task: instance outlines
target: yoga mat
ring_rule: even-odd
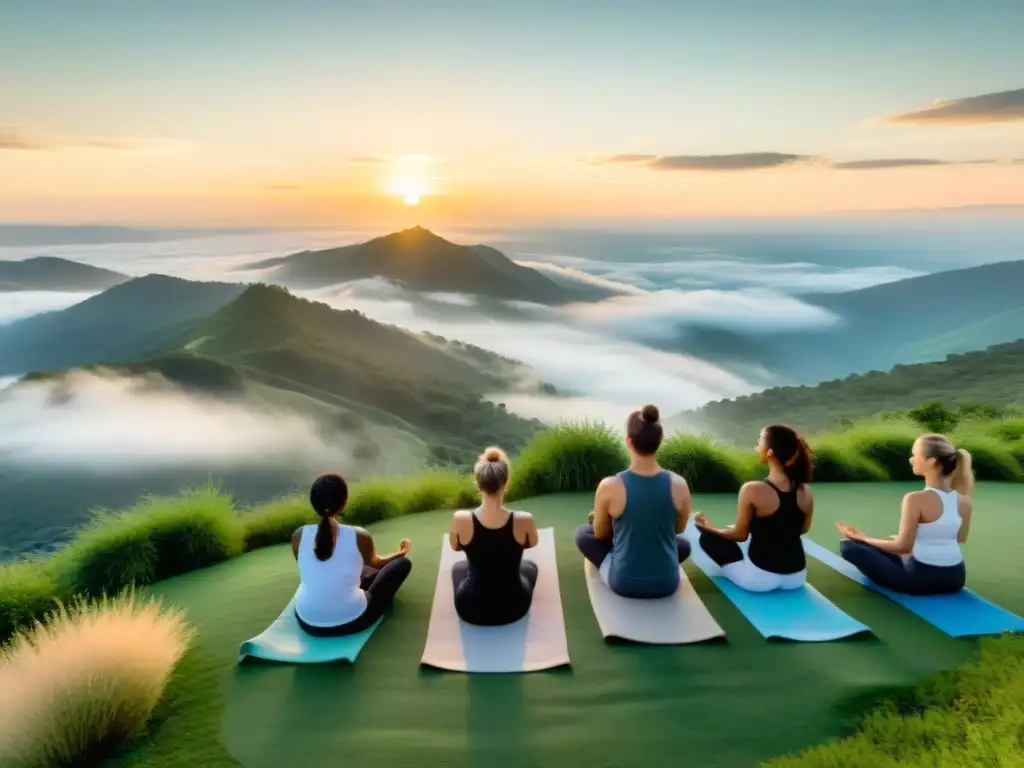
[[[681,579],[679,588],[672,596],[658,599],[636,599],[619,596],[601,581],[598,569],[584,559],[585,577],[589,596],[595,615],[604,638],[614,638],[649,644],[689,644],[724,637],[725,633],[702,602],[684,571],[680,568]]]
[[[362,649],[383,619],[378,620],[366,630],[357,634],[338,637],[315,637],[308,634],[300,627],[294,616],[294,595],[286,607],[270,626],[259,635],[242,643],[239,650],[238,663],[248,656],[274,661],[296,663],[321,663],[345,660],[354,663]]]
[[[421,664],[445,670],[478,673],[515,673],[536,671],[570,664],[556,564],[553,528],[539,530],[539,542],[537,546],[524,552],[523,559],[535,562],[538,567],[538,577],[530,610],[525,617],[512,624],[499,627],[481,627],[468,624],[460,619],[455,610],[451,569],[454,564],[464,559],[464,553],[452,551],[447,534],[442,536],[440,565]]]
[[[719,588],[764,637],[810,642],[837,640],[870,631],[867,626],[855,620],[832,603],[809,584],[797,589],[757,593],[744,590],[720,574],[720,569],[698,545],[699,531],[691,521],[684,534],[692,546],[691,559]],[[741,546],[746,554],[745,542]]]
[[[949,635],[955,637],[997,634],[1007,631],[1024,632],[1024,619],[988,601],[965,588],[951,595],[916,596],[897,593],[876,584],[869,579],[854,566],[839,555],[817,543],[805,538],[804,546],[807,553],[848,578],[882,594]]]

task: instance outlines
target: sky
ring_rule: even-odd
[[[8,221],[301,226],[488,224],[810,214],[825,212],[1024,204],[1024,4],[1017,0],[868,0],[827,3],[794,0],[498,2],[185,0],[142,4],[134,0],[0,0],[0,219]]]

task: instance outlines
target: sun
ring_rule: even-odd
[[[419,204],[421,200],[428,192],[425,181],[421,177],[414,175],[403,175],[392,179],[389,186],[391,193],[401,198],[407,206],[415,206]]]

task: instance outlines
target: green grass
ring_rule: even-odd
[[[830,599],[874,630],[873,638],[816,644],[766,642],[692,564],[686,569],[703,600],[728,634],[728,643],[675,647],[605,645],[594,620],[571,532],[591,508],[591,494],[529,498],[516,506],[534,512],[541,526],[555,526],[560,587],[573,669],[511,676],[472,676],[419,669],[439,556],[440,534],[448,524],[449,511],[384,520],[370,528],[383,550],[407,536],[413,540],[413,571],[390,615],[353,666],[234,665],[239,643],[263,630],[279,612],[298,584],[295,565],[287,546],[272,547],[151,586],[150,591],[185,609],[201,634],[172,682],[154,734],[116,765],[154,767],[319,765],[343,755],[346,764],[368,764],[386,755],[389,765],[606,766],[675,764],[681,760],[704,767],[751,765],[850,734],[863,722],[863,712],[888,695],[905,701],[908,688],[976,655],[977,640],[949,638],[900,607],[812,561],[809,580]],[[972,589],[1016,612],[1024,612],[1024,579],[1013,544],[1024,536],[1024,518],[1011,513],[1024,502],[1024,487],[982,484],[976,494],[978,513],[966,551]],[[845,519],[878,536],[894,531],[901,497],[912,485],[876,484],[819,486],[814,539],[837,550],[836,519]],[[838,761],[818,764],[811,756],[791,765],[886,765],[883,758],[902,723],[895,715],[863,736],[828,746]],[[696,505],[719,524],[733,519],[734,495],[696,496]],[[879,762],[842,762],[852,753],[859,759],[868,742]],[[628,724],[627,738],[603,737],[615,723]],[[1006,712],[1014,691],[1008,688],[995,699]],[[985,735],[981,721],[971,728],[972,739]],[[921,760],[901,764],[942,765]]]

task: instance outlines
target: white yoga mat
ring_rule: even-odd
[[[425,646],[420,664],[446,670],[477,673],[508,673],[531,672],[570,664],[557,572],[553,528],[540,529],[538,546],[524,552],[523,558],[538,564],[538,577],[530,610],[525,617],[512,624],[498,627],[482,627],[468,624],[460,619],[455,610],[451,571],[453,565],[465,558],[464,553],[452,551],[447,534],[442,536],[440,564]]]
[[[636,599],[623,597],[615,593],[601,581],[598,569],[585,559],[585,577],[591,603],[602,634],[606,638],[613,638],[649,644],[684,644],[701,642],[723,637],[725,633],[701,600],[682,568],[680,586],[672,596],[658,599]]]

